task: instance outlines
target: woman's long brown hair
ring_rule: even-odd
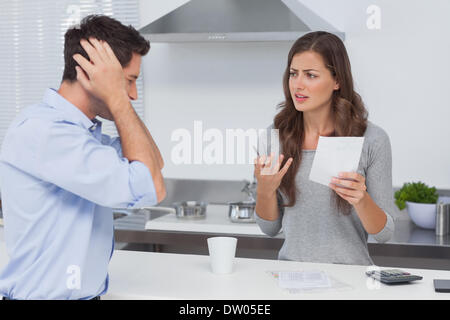
[[[355,93],[349,58],[343,42],[336,36],[327,32],[319,31],[309,33],[298,39],[293,45],[288,55],[288,59],[283,79],[283,85],[285,101],[279,104],[280,112],[274,117],[274,128],[279,130],[280,141],[284,158],[283,165],[288,158],[293,157],[293,162],[281,182],[279,189],[287,198],[289,202],[283,206],[292,207],[295,203],[302,190],[297,190],[295,179],[302,160],[302,147],[304,139],[304,131],[303,112],[296,110],[289,88],[290,67],[293,57],[297,54],[308,51],[312,51],[320,54],[332,75],[339,84],[339,89],[333,91],[331,106],[335,127],[334,136],[363,136],[366,130],[368,113],[359,94]],[[351,205],[333,192],[334,200],[339,211],[345,215],[350,213]]]

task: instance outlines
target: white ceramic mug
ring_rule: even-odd
[[[216,274],[227,274],[232,273],[237,243],[237,238],[231,237],[212,237],[207,239],[209,253],[212,272]]]

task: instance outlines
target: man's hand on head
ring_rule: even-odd
[[[119,108],[120,104],[114,103],[117,101],[128,101],[128,97],[126,89],[126,79],[121,65],[108,43],[91,37],[89,41],[85,39],[81,39],[80,44],[89,56],[90,61],[80,54],[76,54],[72,57],[80,65],[76,67],[77,79],[84,88],[91,94],[105,102],[113,115],[114,113],[114,108]]]

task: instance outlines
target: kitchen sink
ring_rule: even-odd
[[[113,209],[114,225],[116,229],[123,229],[144,230],[145,225],[147,221],[155,219],[165,215],[170,214],[165,211],[159,211],[156,209],[146,209],[142,208],[132,209]]]

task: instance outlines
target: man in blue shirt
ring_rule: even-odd
[[[0,155],[0,173],[6,245],[10,260],[0,274],[0,295],[10,299],[93,299],[106,293],[108,286],[107,270],[114,246],[112,207],[133,208],[153,205],[161,201],[166,193],[161,170],[164,164],[161,155],[148,130],[136,114],[129,100],[137,99],[136,80],[139,76],[141,57],[148,52],[150,45],[134,28],[125,26],[118,21],[105,16],[87,16],[78,27],[69,29],[65,36],[65,70],[59,91],[50,88],[46,91],[42,102],[28,107],[13,121],[5,136]],[[101,133],[101,123],[96,116],[114,121],[120,137],[112,138]]]

